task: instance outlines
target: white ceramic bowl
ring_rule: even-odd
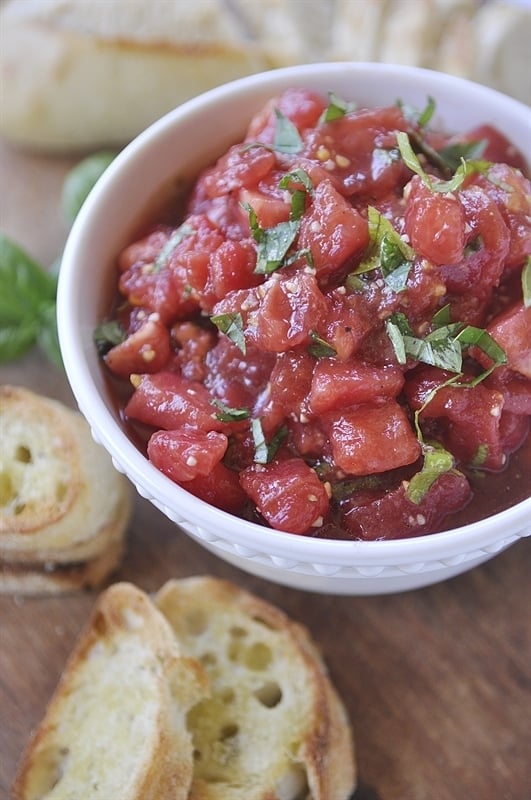
[[[79,407],[91,426],[94,438],[109,451],[117,468],[125,473],[143,496],[209,550],[246,571],[297,588],[328,593],[358,595],[381,594],[412,589],[441,581],[478,565],[530,532],[531,498],[493,517],[458,529],[412,539],[371,542],[330,541],[273,531],[221,512],[178,487],[151,465],[127,437],[107,386],[91,335],[104,314],[115,278],[114,257],[131,238],[150,201],[178,174],[194,175],[239,139],[252,115],[272,96],[287,87],[302,86],[326,93],[331,90],[362,105],[390,105],[399,99],[422,109],[429,94],[437,100],[437,112],[432,125],[458,132],[482,123],[491,123],[505,131],[531,162],[531,135],[529,109],[517,102],[487,88],[445,75],[412,68],[376,64],[335,63],[289,68],[245,78],[209,92],[177,108],[147,129],[117,157],[90,195],[73,226],[63,258],[58,293],[58,319],[61,347],[67,374]]]

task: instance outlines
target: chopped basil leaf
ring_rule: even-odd
[[[303,258],[306,260],[308,266],[313,269],[314,267],[314,263],[313,256],[309,248],[305,248],[295,251],[285,258],[283,266],[288,266],[294,263]]]
[[[383,216],[376,208],[369,206],[368,211],[369,244],[365,258],[351,275],[358,275],[379,268],[385,281],[396,293],[405,289],[411,265],[415,255],[414,250],[402,239],[400,235],[393,227],[390,221]]]
[[[476,468],[481,467],[485,462],[488,456],[489,450],[487,443],[481,443],[478,447],[471,461],[470,465]]]
[[[231,312],[212,316],[210,321],[235,344],[236,344],[243,353],[246,354],[246,346],[243,327],[243,319],[241,313],[237,312]]]
[[[214,399],[210,402],[219,409],[216,413],[216,418],[221,421],[226,422],[232,422],[244,420],[250,417],[250,412],[248,408],[233,408],[228,406],[218,399]]]
[[[329,103],[326,109],[322,113],[318,124],[335,120],[343,117],[348,113],[356,110],[356,103],[351,101],[346,101],[333,92],[328,92]]]
[[[468,325],[456,335],[456,340],[464,346],[476,346],[490,358],[496,365],[507,364],[506,354],[503,350],[487,331],[473,326]]]
[[[285,174],[278,184],[279,188],[285,189],[286,188],[290,188],[291,183],[300,183],[309,195],[313,197],[314,191],[313,184],[309,175],[306,171],[301,168],[297,168],[291,172]]]
[[[460,165],[463,159],[468,160],[473,160],[480,159],[486,149],[487,143],[486,139],[478,141],[455,143],[437,151],[440,156],[450,170],[455,171]]]
[[[175,249],[185,237],[194,233],[196,231],[189,225],[183,222],[173,233],[161,249],[156,258],[153,267],[153,272],[158,273],[166,266],[169,259]]]
[[[298,220],[289,220],[291,221],[282,222],[271,228],[263,229],[263,235],[258,244],[257,255],[257,263],[255,269],[256,274],[269,274],[280,268],[283,264],[287,253],[294,241],[299,230],[300,224]]]
[[[423,338],[419,338],[413,335],[406,317],[399,313],[392,315],[386,322],[386,329],[399,363],[404,364],[409,356],[418,361],[452,372],[461,373],[463,349],[473,346],[479,347],[494,362],[494,366],[470,382],[462,385],[471,387],[484,378],[496,366],[507,362],[504,351],[485,330],[458,322],[441,324],[442,320],[447,320],[447,311],[442,309],[439,316],[432,319],[432,331]]]
[[[300,152],[303,148],[303,142],[297,129],[293,122],[283,115],[279,109],[275,107],[276,122],[275,135],[273,145],[273,150],[287,154],[295,154]]]
[[[292,195],[292,198],[290,212],[290,221],[297,221],[301,219],[306,209],[306,199],[307,195],[305,191],[299,190],[295,190]]]
[[[251,420],[251,430],[255,447],[254,462],[260,464],[265,464],[272,461],[282,443],[288,434],[288,427],[282,426],[267,444],[260,419],[256,418]]]
[[[419,176],[432,192],[443,193],[456,191],[461,186],[468,175],[478,172],[483,174],[487,173],[490,166],[490,162],[482,161],[466,161],[463,157],[453,176],[447,181],[434,180],[423,168],[411,145],[408,134],[400,131],[396,135],[400,152],[406,166]]]
[[[397,104],[408,121],[421,127],[426,127],[432,118],[436,107],[436,103],[433,97],[429,96],[428,95],[426,107],[420,112],[414,107],[398,99]]]
[[[527,308],[531,306],[531,256],[528,256],[525,264],[522,271],[522,286],[523,298],[524,306]]]
[[[119,322],[115,320],[106,321],[97,326],[93,334],[93,340],[100,355],[105,355],[112,347],[117,345],[125,340],[126,334]]]
[[[334,347],[321,337],[314,331],[310,331],[310,337],[313,343],[309,345],[308,350],[311,354],[317,358],[336,356],[337,352]]]
[[[424,462],[421,470],[415,474],[409,482],[406,491],[407,498],[412,502],[418,505],[422,500],[430,488],[441,475],[454,468],[454,460],[452,455],[436,442],[429,445],[423,445]]]

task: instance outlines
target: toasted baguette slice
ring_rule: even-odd
[[[210,679],[211,694],[192,709],[187,718],[195,746],[195,770],[189,800],[347,800],[355,788],[355,767],[351,731],[345,710],[326,672],[325,667],[307,631],[292,621],[279,609],[230,583],[208,577],[195,577],[167,582],[156,595],[155,602],[171,624],[183,652],[202,663]]]
[[[117,583],[100,595],[88,624],[78,640],[42,722],[36,731],[22,759],[13,789],[15,800],[65,800],[73,798],[96,800],[184,800],[188,795],[192,778],[193,754],[191,738],[186,728],[186,711],[208,691],[205,675],[197,663],[181,656],[170,627],[145,594],[130,584]]]
[[[10,563],[0,560],[0,594],[32,596],[48,596],[100,588],[120,566],[125,548],[123,537],[110,542],[107,548],[102,554],[82,562],[62,563]]]
[[[68,563],[94,558],[106,552],[109,541],[123,535],[130,516],[131,492],[127,480],[115,469],[109,456],[92,438],[89,427],[81,415],[60,403],[20,387],[0,385],[0,439],[2,443],[0,454],[0,559],[9,562],[39,562]]]

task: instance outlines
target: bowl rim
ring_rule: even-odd
[[[98,205],[116,179],[130,170],[133,159],[146,148],[152,149],[159,138],[176,125],[212,103],[220,105],[235,94],[246,96],[268,87],[271,92],[291,81],[304,86],[316,76],[325,74],[331,80],[347,71],[358,78],[369,75],[396,80],[397,73],[424,90],[429,80],[431,92],[436,96],[438,85],[466,88],[485,100],[520,115],[530,113],[526,105],[495,90],[461,78],[422,68],[369,62],[332,62],[281,68],[241,78],[210,90],[182,104],[153,123],[128,144],[117,156],[94,187],[73,224],[64,249],[57,291],[58,333],[66,374],[80,410],[87,420],[95,438],[110,454],[117,469],[127,475],[142,496],[146,497],[177,523],[192,523],[202,529],[219,528],[219,538],[227,537],[235,545],[287,559],[294,558],[323,563],[377,565],[439,559],[473,550],[482,550],[510,534],[515,538],[531,535],[531,497],[489,517],[464,526],[432,534],[393,540],[360,541],[323,539],[278,531],[249,522],[213,507],[174,483],[153,466],[128,437],[110,411],[90,376],[87,347],[84,341],[85,332],[76,323],[76,306],[72,299],[82,302],[75,267],[78,252],[87,246],[93,214],[97,216]]]

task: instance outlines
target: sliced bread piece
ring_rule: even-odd
[[[323,662],[307,630],[289,619],[281,610],[230,583],[210,577],[195,577],[167,582],[156,595],[155,602],[171,624],[183,653],[200,660],[211,682],[211,694],[190,710],[188,721],[195,747],[195,770],[189,800],[348,800],[355,787],[355,767],[352,735],[345,710],[330,680]]]
[[[42,722],[36,731],[22,759],[13,789],[14,800],[69,800],[73,798],[97,800],[186,800],[192,779],[193,754],[191,737],[186,728],[186,711],[206,694],[207,684],[204,673],[196,662],[182,656],[168,623],[143,592],[128,583],[117,583],[101,594],[70,658]]]
[[[66,563],[94,558],[105,553],[109,541],[123,535],[130,516],[131,490],[128,481],[114,468],[111,458],[92,438],[88,424],[79,413],[54,400],[42,396],[22,387],[0,385],[0,439],[2,443],[0,454],[0,559],[9,562],[41,562]]]

